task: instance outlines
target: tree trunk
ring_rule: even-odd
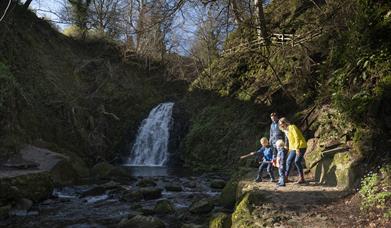
[[[243,23],[243,17],[241,13],[238,5],[237,0],[231,0],[229,1],[230,3],[231,8],[232,6],[233,15],[234,13],[236,23],[239,25]]]
[[[31,3],[33,1],[31,0],[27,0],[24,4],[24,8],[27,9]]]
[[[254,0],[254,4],[256,9],[257,23],[257,25],[258,37],[264,39],[266,44],[269,45],[270,43],[270,38],[269,40],[267,29],[266,22],[263,9],[263,1],[261,0]]]

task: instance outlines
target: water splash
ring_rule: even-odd
[[[138,166],[164,166],[167,160],[168,149],[169,135],[172,119],[172,109],[175,103],[169,102],[165,103],[162,103],[157,106],[150,112],[148,117],[143,120],[138,131],[137,137],[131,151],[129,160],[127,165]]]

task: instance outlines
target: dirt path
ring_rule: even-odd
[[[346,192],[336,187],[331,187],[320,185],[313,181],[309,181],[305,184],[300,185],[292,182],[287,183],[287,187],[276,187],[276,183],[272,182],[265,182],[257,183],[252,180],[239,182],[243,193],[250,192],[254,195],[259,195],[261,199],[251,200],[251,213],[252,219],[247,224],[251,227],[348,227],[391,227],[391,224],[385,224],[384,221],[366,215],[360,212],[360,201],[358,195]]]

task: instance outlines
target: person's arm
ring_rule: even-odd
[[[251,152],[247,154],[240,157],[240,159],[243,159],[251,156],[257,153],[258,152],[252,151],[254,152]]]

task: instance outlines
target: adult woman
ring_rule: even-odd
[[[285,173],[286,178],[288,178],[290,170],[293,161],[294,159],[295,165],[299,174],[299,179],[296,183],[303,183],[304,181],[304,174],[303,169],[302,162],[307,146],[306,140],[305,139],[300,129],[295,126],[296,125],[290,123],[286,118],[281,118],[279,121],[279,126],[284,132],[288,132],[289,149],[289,153],[287,158],[286,167],[286,175]]]

